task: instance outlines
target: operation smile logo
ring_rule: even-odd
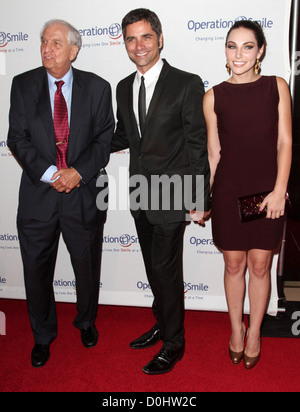
[[[130,235],[126,234],[125,234],[120,237],[120,245],[124,247],[130,247],[132,244],[132,237]]]
[[[13,34],[9,32],[8,33],[1,31],[0,32],[0,50],[7,46],[9,43],[20,42],[27,42],[29,38],[29,35],[25,33],[25,34],[22,32],[16,33],[18,34]]]
[[[205,284],[201,283],[196,284],[191,282],[184,282],[184,292],[185,296],[188,292],[192,292],[207,293],[209,290],[209,286]],[[151,287],[150,284],[142,281],[138,281],[136,286],[138,290],[147,291],[151,291]]]
[[[122,37],[122,29],[120,24],[116,23],[113,23],[109,28],[109,37],[114,40],[116,40]]]
[[[20,53],[24,52],[23,43],[29,41],[29,35],[25,33],[21,32],[14,34],[10,32],[5,32],[0,30],[0,76],[6,76],[7,72],[7,56],[10,55],[10,56],[16,53]],[[7,153],[1,153],[1,156],[7,156]],[[3,143],[1,142],[1,148]]]
[[[137,236],[133,235],[125,234],[120,235],[122,236],[115,236],[105,235],[103,238],[103,244],[107,244],[119,246],[126,248],[128,248],[132,246],[133,245],[139,245],[139,240]]]
[[[11,251],[19,250],[19,239],[17,235],[8,233],[3,233],[5,234],[0,234],[0,250]]]
[[[6,33],[2,32],[0,32],[0,48],[2,48],[6,46],[8,44],[7,39]]]
[[[102,43],[84,43],[82,47],[88,47],[92,46],[92,47],[120,45],[123,43],[119,40],[122,36],[122,29],[120,23],[114,23],[107,27],[101,27],[95,26],[87,28],[80,29],[78,30],[83,40],[85,39],[90,40],[97,38],[102,38]],[[110,41],[108,42],[108,38]]]
[[[274,25],[274,21],[266,17],[259,18],[255,18],[243,16],[240,16],[236,18],[231,20],[222,19],[221,18],[214,20],[199,21],[191,20],[188,21],[187,26],[188,30],[198,34],[201,32],[203,34],[210,30],[215,31],[223,29],[228,31],[237,21],[257,21],[261,25],[263,29],[272,29]],[[208,41],[209,40],[213,41],[214,40],[224,40],[224,37],[206,38],[200,38],[196,37],[196,41],[204,40]]]
[[[53,284],[54,287],[57,288],[63,288],[72,290],[76,292],[76,281],[75,279],[71,280],[64,279],[60,278],[61,279],[57,278],[59,279],[54,279]],[[102,282],[99,283],[99,287],[101,290],[102,286]],[[62,294],[67,294],[65,293],[59,293]],[[71,293],[72,295],[74,294],[72,293]]]

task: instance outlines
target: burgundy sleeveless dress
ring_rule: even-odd
[[[283,229],[283,217],[275,220],[265,218],[241,224],[238,207],[238,197],[273,190],[275,184],[277,172],[278,109],[279,97],[276,76],[263,76],[253,83],[240,84],[222,83],[213,88],[215,99],[215,111],[217,116],[219,137],[221,146],[221,158],[216,171],[212,193],[212,229],[214,242],[217,247],[224,250],[246,250],[255,249],[274,250],[279,246]]]

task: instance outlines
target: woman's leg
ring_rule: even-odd
[[[248,252],[247,262],[249,273],[249,290],[250,312],[250,326],[248,333],[247,345],[245,351],[246,355],[250,357],[257,357],[260,351],[260,336],[261,326],[266,310],[270,294],[270,271],[273,254],[273,251],[254,249]]]
[[[223,251],[223,255],[225,263],[225,276],[224,280],[226,296],[229,313],[231,324],[232,334],[230,344],[230,349],[235,352],[240,352],[244,350],[243,342],[244,336],[243,313],[245,293],[246,286],[245,285],[245,275],[247,260],[247,253],[244,251]]]

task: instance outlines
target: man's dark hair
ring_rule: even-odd
[[[122,24],[122,30],[124,38],[125,40],[126,36],[126,29],[128,25],[141,21],[145,21],[149,22],[151,26],[153,31],[157,34],[158,38],[161,36],[162,32],[162,26],[160,21],[157,15],[153,12],[148,9],[141,8],[130,11],[123,19]]]

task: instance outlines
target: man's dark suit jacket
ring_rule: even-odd
[[[130,148],[130,176],[139,175],[145,176],[150,186],[151,176],[155,175],[180,176],[188,175],[192,176],[203,175],[205,188],[204,199],[204,209],[209,211],[209,187],[210,173],[207,152],[207,142],[206,127],[203,112],[202,103],[204,92],[204,86],[199,76],[181,71],[172,67],[164,60],[164,64],[154,92],[148,111],[142,139],[140,136],[133,109],[133,84],[136,74],[134,73],[120,82],[117,88],[117,116],[118,120],[117,127],[112,143],[112,152]],[[162,224],[185,221],[186,215],[189,211],[182,207],[178,211],[173,207],[171,198],[171,210],[146,210],[147,219],[153,224]],[[134,218],[138,218],[141,210],[131,210]],[[151,204],[151,190],[149,189],[148,198]],[[195,183],[194,181],[193,198],[195,195]]]
[[[56,147],[53,122],[50,101],[47,73],[44,66],[14,77],[11,94],[10,126],[8,137],[8,145],[22,166],[23,170],[20,188],[18,215],[24,219],[33,219],[45,222],[50,219],[56,206],[58,193],[48,184],[42,183],[40,180],[46,170],[52,165],[56,165]],[[111,89],[109,83],[94,74],[78,70],[73,68],[73,82],[69,141],[68,150],[68,166],[75,168],[82,177],[80,192],[82,215],[85,226],[89,228],[94,224],[98,212],[96,206],[97,191],[96,186],[96,178],[101,168],[105,167],[109,159],[111,138],[113,134],[114,124],[111,101]]]

